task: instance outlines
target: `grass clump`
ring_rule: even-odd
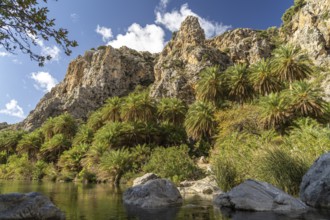
[[[184,180],[189,179],[195,179],[201,176],[201,172],[199,168],[195,165],[193,161],[189,156],[189,150],[187,145],[182,145],[178,147],[175,146],[167,148],[159,147],[154,150],[151,155],[149,162],[142,168],[146,172],[152,172],[164,178],[168,178],[177,183]]]

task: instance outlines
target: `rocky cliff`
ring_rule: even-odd
[[[317,65],[329,66],[330,62],[330,0],[304,0],[300,9],[298,9],[296,13],[293,14],[291,21],[286,24],[286,29],[282,29],[287,41],[293,44],[299,45],[309,53],[310,57],[314,60]]]
[[[23,129],[31,130],[41,125],[48,117],[55,116],[67,111],[77,118],[86,118],[88,113],[100,107],[109,96],[123,96],[134,90],[135,86],[139,84],[147,86],[152,84],[150,94],[153,98],[170,97],[176,97],[184,99],[189,103],[193,102],[195,98],[194,89],[200,71],[209,66],[218,65],[224,69],[236,62],[254,63],[263,57],[269,57],[278,42],[287,42],[298,45],[307,51],[317,65],[328,69],[330,65],[330,0],[299,0],[299,7],[293,6],[288,14],[289,19],[280,29],[272,28],[265,31],[259,31],[248,29],[238,29],[229,31],[212,39],[206,40],[204,32],[199,23],[197,18],[190,16],[183,22],[179,31],[174,33],[171,39],[160,54],[152,54],[145,52],[138,52],[127,48],[115,49],[111,47],[103,47],[95,51],[88,51],[70,63],[65,79],[41,100],[37,106],[20,125]],[[324,83],[326,93],[330,95],[330,72]]]
[[[194,99],[194,85],[198,78],[198,73],[207,66],[218,65],[225,67],[231,62],[228,56],[221,51],[207,46],[204,32],[199,23],[196,17],[188,16],[183,23],[179,31],[173,34],[172,40],[168,43],[160,55],[154,68],[155,74],[155,81],[151,90],[151,96],[155,98],[168,97],[176,97],[184,99],[188,102],[192,102]]]
[[[56,116],[64,112],[68,112],[76,118],[80,118],[85,119],[89,112],[93,111],[101,106],[108,97],[115,96],[123,96],[134,90],[137,85],[149,86],[154,80],[154,75],[153,71],[155,55],[145,52],[139,52],[123,47],[117,50],[109,46],[94,50],[88,51],[83,55],[74,60],[70,63],[64,80],[43,97],[35,108],[21,124],[20,126],[26,130],[30,130],[40,126],[48,117]]]
[[[302,2],[302,6],[297,12],[293,14],[291,21],[286,24],[286,28],[282,28],[282,33],[285,37],[287,41],[293,44],[298,45],[302,48],[307,51],[311,58],[318,67],[323,67],[325,78],[323,84],[325,91],[327,100],[330,100],[330,69],[329,71],[330,63],[330,0],[305,0],[300,2]]]
[[[198,79],[198,75],[200,71],[209,66],[218,65],[223,69],[236,62],[244,62],[253,63],[261,58],[270,56],[272,45],[270,40],[260,35],[259,31],[255,31],[250,29],[239,29],[231,31],[210,40],[206,40],[204,33],[196,17],[188,16],[183,23],[179,31],[173,34],[172,40],[168,43],[160,55],[154,68],[155,74],[155,81],[151,90],[151,96],[155,98],[168,97],[178,97],[183,99],[190,103],[195,99],[194,90],[195,83]]]

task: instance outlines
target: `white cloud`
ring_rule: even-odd
[[[59,61],[60,57],[61,50],[56,46],[55,45],[51,47],[45,46],[41,46],[41,55],[44,56],[51,56],[52,60],[51,58],[50,62],[55,61]]]
[[[10,56],[10,54],[8,52],[0,51],[0,57],[3,57]]]
[[[222,23],[214,22],[213,22],[201,17],[195,13],[189,8],[188,4],[184,4],[184,6],[183,4],[178,12],[178,10],[174,10],[170,12],[165,12],[161,10],[156,10],[156,23],[164,25],[166,28],[173,32],[179,30],[181,24],[185,19],[186,17],[191,15],[194,16],[198,17],[200,23],[202,28],[204,29],[206,37],[209,38],[221,34],[230,28],[231,28],[231,26],[223,25]]]
[[[58,82],[50,73],[46,72],[33,72],[30,77],[37,83],[34,85],[36,89],[46,91],[44,92],[49,92]]]
[[[170,0],[160,0],[160,6],[162,9],[166,9],[167,6]]]
[[[70,17],[73,23],[74,22],[75,23],[79,21],[79,15],[77,13],[73,13],[69,15],[71,16]]]
[[[19,106],[17,101],[14,99],[13,98],[10,102],[5,105],[5,108],[0,110],[0,114],[4,114],[20,118],[22,119],[25,118],[24,112],[22,108],[22,107]]]
[[[104,27],[97,25],[97,27],[95,31],[102,36],[102,39],[105,43],[106,42],[112,38],[113,37],[111,28]]]
[[[147,51],[155,53],[162,51],[164,44],[164,38],[165,34],[162,28],[154,24],[150,24],[143,27],[136,23],[133,23],[128,29],[127,33],[123,35],[121,34],[117,35],[116,39],[109,42],[108,45],[118,48],[122,46],[126,46],[133,49],[140,51]]]
[[[59,61],[60,57],[61,50],[56,46],[55,45],[51,47],[45,45],[43,40],[32,34],[28,34],[28,35],[32,40],[33,41],[41,48],[41,55],[44,56],[51,56],[52,60],[51,58],[50,62],[55,61]]]

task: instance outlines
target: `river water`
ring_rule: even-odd
[[[290,217],[268,213],[238,212],[232,213],[225,210],[220,210],[213,208],[211,202],[194,198],[185,200],[183,206],[175,208],[176,207],[165,210],[141,210],[130,207],[125,207],[122,202],[122,192],[126,189],[116,189],[107,184],[93,184],[87,185],[83,184],[69,183],[37,182],[3,181],[0,181],[0,193],[23,192],[40,192],[49,197],[61,210],[65,212],[67,220],[157,220],[245,220],[276,220],[299,219],[330,219],[330,213],[313,213],[303,216],[290,216]]]

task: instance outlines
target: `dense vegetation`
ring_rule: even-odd
[[[153,172],[177,182],[187,179],[196,179],[202,177],[203,173],[196,165],[197,157],[204,156],[208,157],[220,187],[227,190],[248,178],[254,178],[269,182],[293,194],[297,193],[302,176],[317,157],[330,149],[330,132],[328,125],[330,115],[329,104],[323,99],[324,95],[319,83],[318,71],[303,51],[290,45],[283,45],[274,50],[271,58],[261,60],[255,64],[237,63],[223,71],[218,67],[210,67],[203,70],[196,85],[196,101],[188,106],[183,100],[172,98],[163,98],[157,101],[149,97],[148,89],[137,87],[134,92],[125,97],[113,97],[108,99],[102,108],[92,113],[84,124],[66,113],[55,118],[50,118],[38,129],[30,133],[6,130],[0,133],[0,177],[8,179],[18,178],[62,180],[67,181],[109,181],[118,185],[121,179],[129,179],[145,172]]]

